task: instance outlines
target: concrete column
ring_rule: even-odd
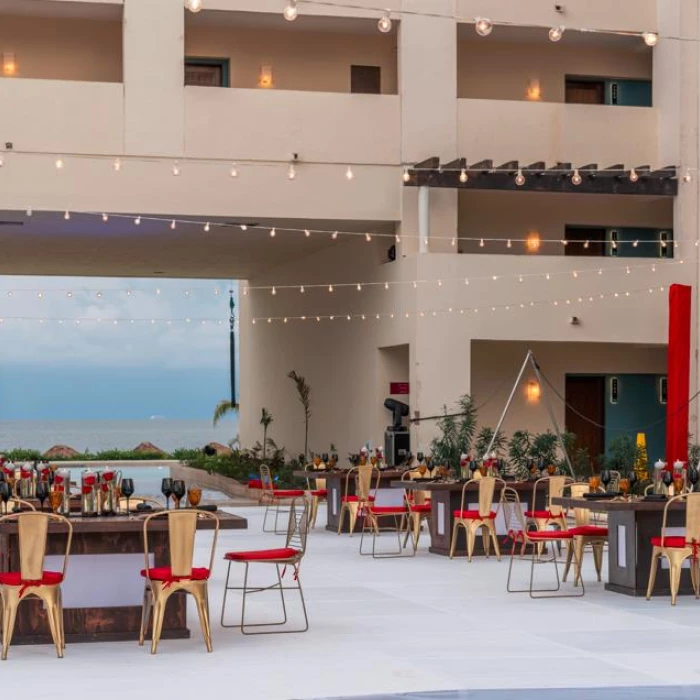
[[[124,0],[123,58],[124,64],[124,102],[125,118],[124,149],[126,153],[142,155],[179,156],[184,152],[184,4],[170,0]]]
[[[429,252],[430,229],[430,188],[426,186],[420,186],[418,193],[418,222],[419,244],[419,253],[425,253]]]

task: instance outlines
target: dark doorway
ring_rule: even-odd
[[[605,450],[605,412],[605,380],[603,376],[567,376],[565,388],[566,406],[565,420],[566,430],[576,435],[576,440],[574,444],[576,448],[587,448],[593,465],[599,468],[599,457]]]
[[[571,79],[567,78],[565,86],[565,99],[566,103],[588,104],[605,104],[605,83],[601,80],[591,80]]]
[[[351,65],[351,93],[377,94],[381,94],[381,68],[377,66],[371,66]]]
[[[605,253],[606,229],[602,228],[593,228],[573,226],[566,226],[565,231],[565,238],[568,242],[565,251],[565,256],[603,256]]]

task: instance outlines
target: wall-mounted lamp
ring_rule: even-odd
[[[258,80],[258,87],[263,88],[273,88],[273,82],[272,65],[261,65],[260,72]]]
[[[526,92],[526,96],[528,100],[533,101],[537,101],[541,100],[541,89],[539,80],[535,78],[531,78],[528,84]]]
[[[540,245],[540,236],[538,232],[531,232],[527,234],[526,243],[526,247],[528,252],[534,253],[539,251]]]
[[[541,388],[539,383],[534,380],[530,380],[527,384],[527,399],[529,403],[535,403],[539,401],[541,394]]]
[[[17,67],[16,56],[14,52],[3,52],[2,57],[2,67],[3,75],[9,77],[15,76],[17,73]]]

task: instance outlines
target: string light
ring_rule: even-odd
[[[638,181],[639,177],[635,169],[633,167],[630,171],[630,173],[629,178],[631,182],[635,183]]]
[[[296,177],[296,169],[294,163],[292,163],[294,162],[290,163],[288,167],[287,176],[289,180],[294,180]]]
[[[332,293],[334,290],[333,285],[329,285],[328,290],[329,293]]]
[[[479,247],[483,248],[485,245],[484,240],[485,239],[481,238],[479,243]]]
[[[359,282],[356,287],[357,291],[362,291],[362,286]]]
[[[269,233],[270,237],[274,238],[276,235],[276,229],[274,228],[272,228]]]
[[[336,240],[338,236],[338,231],[334,231],[331,236],[333,240]]]
[[[507,242],[507,248],[512,248],[512,243],[511,239],[508,239]]]
[[[203,7],[203,0],[185,0],[185,5],[188,10],[193,13],[197,13],[201,11]]]
[[[692,176],[690,170],[688,168],[683,176],[683,182],[687,184],[691,182],[692,182]]]
[[[459,179],[461,183],[465,183],[467,182],[469,178],[466,169],[462,168],[460,172]]]
[[[238,176],[238,172],[235,162],[231,167],[229,173],[231,178],[237,178]]]
[[[138,226],[141,224],[141,218],[142,217],[138,216],[134,219],[134,223],[137,227]]]
[[[1,154],[0,156],[0,168],[4,166],[5,163],[4,158]]]
[[[204,227],[204,232],[209,232],[210,230],[210,224],[211,223],[207,222]]]
[[[55,162],[55,168],[58,170],[62,170],[64,167],[64,162],[62,158],[58,158]]]
[[[521,169],[518,169],[515,179],[515,182],[517,186],[522,186],[526,183],[526,179]]]
[[[179,176],[180,174],[180,169],[178,161],[175,161],[175,162],[172,167],[172,172],[173,176]]]
[[[382,33],[389,33],[392,28],[392,21],[390,17],[390,13],[388,9],[378,21],[377,26],[378,30]]]
[[[120,172],[122,167],[122,163],[120,159],[116,158],[113,164],[113,168],[115,172]]]
[[[176,228],[176,220],[173,219],[171,222],[170,226],[171,230],[175,230]]]
[[[558,26],[550,29],[548,34],[550,41],[555,42],[559,42],[562,38],[565,30],[565,26]]]
[[[306,229],[304,231],[305,237],[307,237],[307,238],[311,236],[311,234],[310,230]]]
[[[573,175],[571,179],[573,185],[578,186],[582,184],[582,178],[580,174],[578,169],[575,169]]]
[[[247,231],[248,227],[246,224],[242,224],[241,223],[240,228],[242,231]]]
[[[70,212],[67,209],[64,213],[64,220],[70,220],[71,216]]]
[[[368,233],[366,233],[365,236],[365,238],[367,242],[371,242],[371,235]]]
[[[102,220],[105,224],[106,223],[109,221],[109,217],[108,214],[104,213],[102,215]]]
[[[352,168],[348,165],[347,170],[346,168],[345,176],[348,181],[354,179],[354,174]]]
[[[33,212],[32,207],[28,207],[26,210],[26,215],[27,217],[31,217],[33,214]]]
[[[654,32],[647,31],[642,34],[643,39],[646,45],[650,47],[654,47],[658,44],[659,38],[658,33]]]
[[[491,34],[493,30],[493,25],[492,21],[487,18],[482,17],[478,17],[474,19],[475,25],[475,30],[477,34],[483,37],[487,36]]]
[[[402,178],[405,183],[408,183],[410,180],[410,175],[408,167],[405,166],[403,172]]]
[[[290,22],[296,20],[298,15],[297,0],[287,0],[283,13],[284,19]]]

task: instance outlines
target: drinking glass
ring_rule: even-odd
[[[186,492],[185,482],[182,480],[173,480],[172,489],[172,494],[174,498],[176,504],[176,508],[180,509],[180,503],[181,499],[185,496]]]
[[[170,509],[169,508],[169,499],[173,492],[173,478],[162,478],[161,491],[165,497],[166,505],[166,510]]]
[[[417,454],[417,458],[420,464],[421,463],[422,463],[424,459],[424,453],[422,452],[418,452]]]
[[[39,481],[36,485],[36,496],[40,503],[40,510],[44,510],[44,501],[48,498],[49,494],[49,486],[48,482],[44,481]]]
[[[194,486],[190,486],[187,492],[187,496],[190,507],[195,508],[199,505],[202,495],[202,491],[199,487],[192,485]]]
[[[7,503],[11,495],[11,489],[9,484],[5,481],[0,482],[0,497],[4,505],[4,512],[7,513]]]
[[[662,474],[662,481],[664,485],[668,488],[673,482],[673,476],[671,472],[667,470],[664,470]]]
[[[601,481],[599,475],[592,475],[589,479],[589,484],[590,492],[593,493],[597,492],[600,486]]]
[[[63,501],[63,491],[53,490],[49,494],[49,499],[52,510],[55,515],[61,506]],[[3,499],[6,503],[5,497],[0,489],[0,495]]]
[[[126,510],[128,515],[130,513],[129,502],[130,497],[134,494],[134,484],[133,479],[129,478],[124,478],[121,482],[121,492],[124,497],[126,497]]]
[[[601,481],[605,488],[606,493],[607,492],[607,488],[612,479],[612,476],[609,470],[606,469],[602,471],[601,476]]]
[[[630,488],[630,483],[629,479],[625,478],[621,478],[619,481],[619,488],[623,496],[627,496],[629,492]]]
[[[688,471],[688,480],[691,485],[691,490],[694,491],[696,485],[700,479],[700,473],[695,465],[692,465]]]
[[[683,493],[684,487],[684,479],[682,475],[678,476],[679,475],[674,475],[673,479],[674,491],[674,495],[679,495]]]

